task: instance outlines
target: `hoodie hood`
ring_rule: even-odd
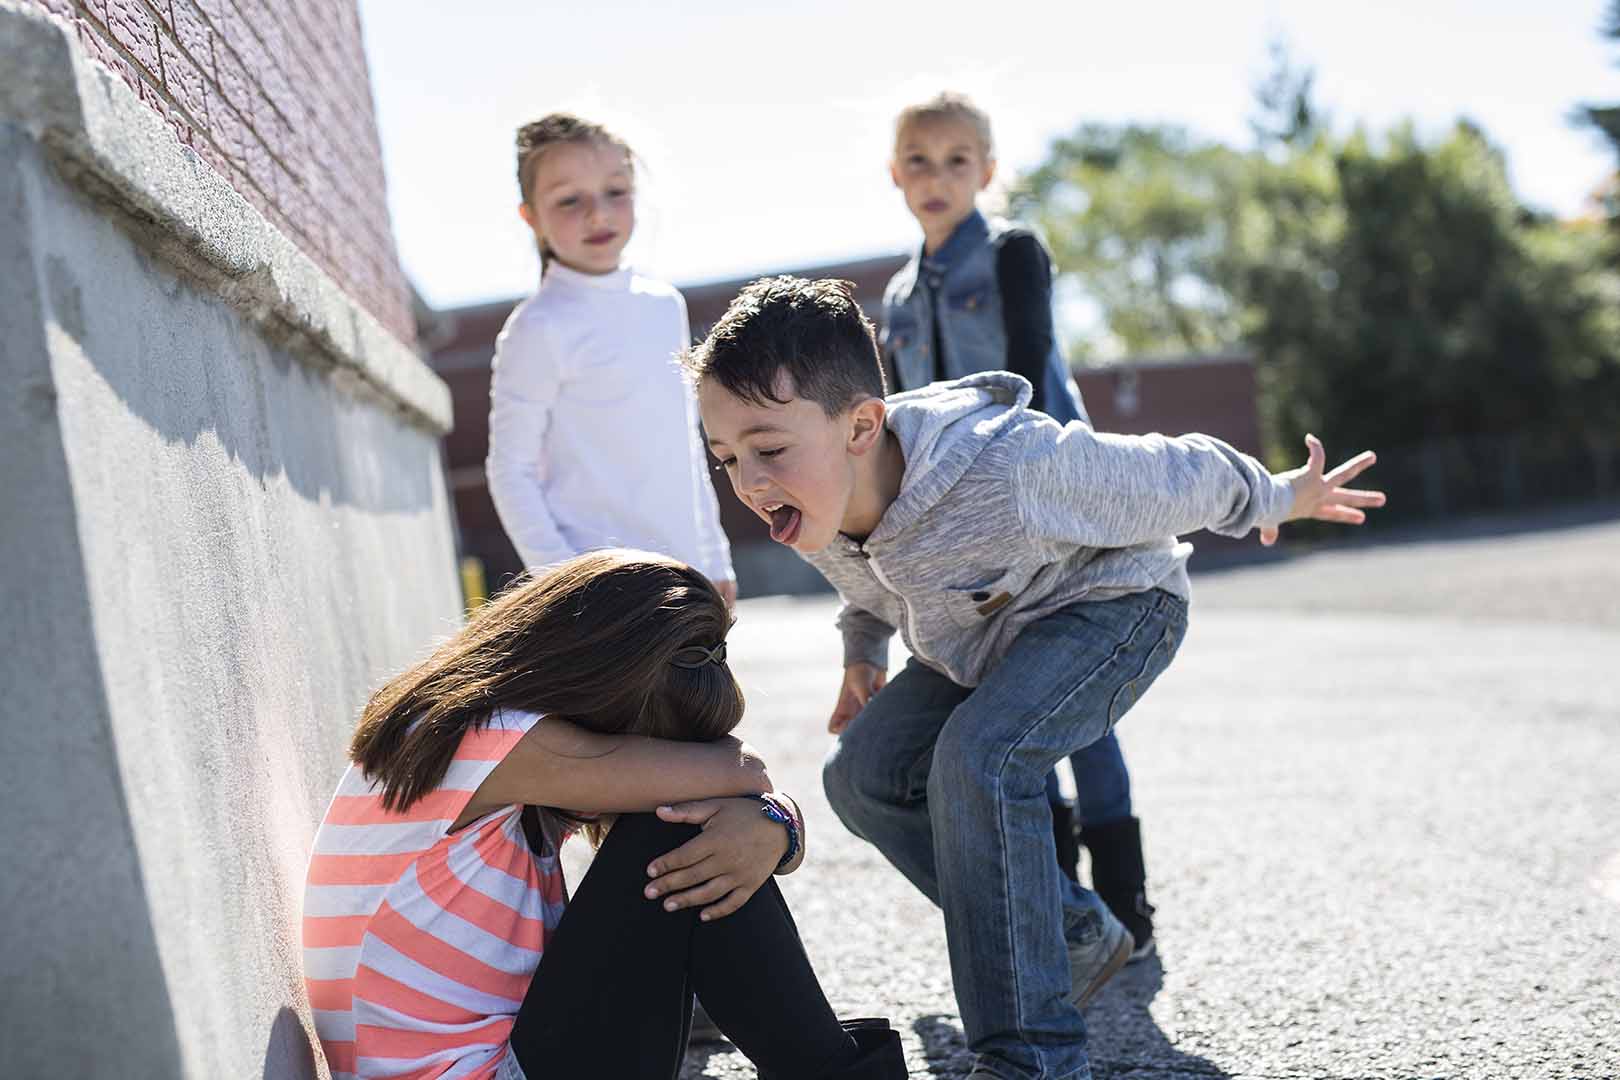
[[[1006,372],[981,372],[948,382],[936,383],[888,397],[885,426],[897,436],[906,463],[899,494],[887,510],[868,542],[877,544],[900,533],[944,496],[992,441],[1029,415],[1032,387],[1022,376]]]

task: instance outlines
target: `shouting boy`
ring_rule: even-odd
[[[1343,487],[1374,462],[1367,452],[1324,474],[1321,442],[1309,436],[1307,465],[1279,476],[1213,437],[1109,436],[1029,410],[1030,383],[1005,371],[982,373],[888,397],[872,330],[845,283],[778,277],[750,284],[684,362],[697,390],[704,429],[739,498],[838,589],[845,673],[828,729],[840,736],[823,769],[828,799],[849,830],[875,845],[944,915],[953,981],[969,1046],[979,1056],[973,1078],[1088,1077],[1085,1025],[1079,1010],[1131,954],[1131,936],[1095,895],[1062,876],[1053,857],[1045,777],[1057,761],[1106,734],[1170,663],[1186,631],[1189,547],[1175,535],[1203,528],[1238,537],[1257,527],[1268,544],[1284,521],[1311,518],[1358,525],[1384,495]],[[887,643],[898,627],[913,659],[887,686]]]

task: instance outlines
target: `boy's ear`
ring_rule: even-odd
[[[981,181],[979,185],[979,190],[983,190],[988,187],[994,176],[997,164],[995,157],[991,157],[986,159]]]
[[[892,156],[888,164],[889,175],[895,187],[900,188],[902,185],[899,176],[898,163]]]
[[[872,451],[881,441],[886,413],[886,403],[879,397],[868,397],[852,407],[849,416],[849,431],[847,449],[852,455],[862,456]]]
[[[521,218],[525,224],[532,230],[537,229],[534,212],[532,208],[527,202],[521,202],[518,209]]]

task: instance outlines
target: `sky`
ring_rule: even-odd
[[[518,219],[512,136],[521,123],[562,108],[605,123],[625,136],[640,159],[637,230],[627,255],[638,268],[680,285],[909,250],[921,239],[886,171],[893,113],[945,87],[969,92],[991,112],[1002,178],[1037,165],[1051,140],[1085,123],[1168,122],[1237,145],[1249,146],[1254,85],[1268,69],[1268,43],[1283,39],[1295,62],[1316,69],[1316,97],[1341,131],[1361,123],[1375,132],[1407,117],[1432,134],[1467,115],[1506,151],[1515,189],[1532,206],[1567,216],[1579,215],[1614,161],[1595,135],[1569,122],[1579,103],[1620,103],[1620,50],[1597,34],[1607,0],[1366,0],[1354,5],[1313,0],[1170,0],[1157,4],[997,0],[993,4],[853,2],[786,3],[463,0],[452,9],[424,0],[360,0],[394,228],[403,265],[425,300],[441,309],[532,292],[539,271],[531,237]]]

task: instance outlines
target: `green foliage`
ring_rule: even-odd
[[[1502,155],[1478,128],[1463,120],[1438,138],[1424,140],[1411,126],[1334,138],[1315,125],[1305,96],[1274,95],[1288,124],[1255,127],[1267,137],[1249,152],[1198,140],[1177,128],[1088,126],[1054,144],[1044,164],[1023,178],[1018,197],[1052,242],[1059,267],[1100,305],[1110,340],[1090,344],[1135,355],[1247,347],[1256,355],[1263,427],[1273,459],[1293,463],[1303,433],[1314,430],[1342,449],[1457,444],[1533,431],[1612,441],[1620,423],[1620,288],[1610,267],[1611,241],[1602,227],[1539,220],[1523,208],[1510,188]]]
[[[1576,111],[1576,119],[1595,129],[1607,140],[1617,159],[1620,160],[1620,105],[1586,105]],[[1620,43],[1620,0],[1611,0],[1600,30],[1602,36]],[[1620,231],[1620,170],[1615,182],[1611,182],[1606,198],[1610,225]]]

